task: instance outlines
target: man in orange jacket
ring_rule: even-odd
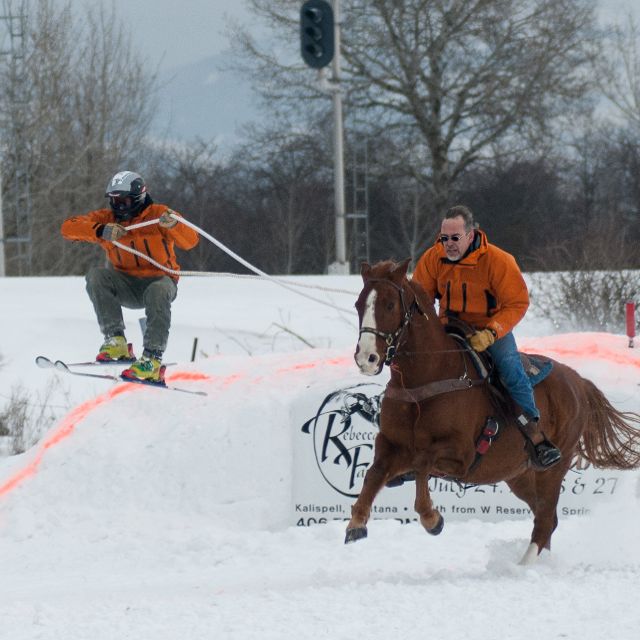
[[[132,363],[121,375],[127,378],[162,383],[164,369],[161,364],[169,333],[172,303],[176,296],[179,266],[175,257],[174,245],[186,250],[196,247],[199,238],[194,230],[178,221],[181,216],[164,205],[153,203],[143,179],[138,173],[123,171],[114,175],[107,185],[105,196],[109,198],[109,208],[100,209],[67,219],[62,225],[61,232],[66,239],[100,244],[111,264],[109,268],[93,267],[86,276],[86,288],[95,310],[104,341],[96,358],[100,362],[118,361]],[[125,337],[122,306],[135,309],[144,308],[147,322],[144,334],[142,358],[136,359]],[[170,271],[169,273],[141,257],[113,244],[121,239],[123,245],[144,255]],[[159,222],[128,231],[127,227],[151,220]]]
[[[537,468],[545,469],[559,462],[561,453],[542,433],[538,425],[540,413],[536,406],[532,387],[520,360],[512,330],[524,316],[529,306],[529,299],[526,284],[514,257],[489,243],[485,233],[475,228],[472,211],[464,206],[454,206],[447,212],[441,224],[440,235],[435,245],[427,250],[418,261],[413,277],[433,298],[439,300],[439,314],[442,319],[453,315],[476,329],[468,341],[476,351],[489,350],[502,381],[523,412],[515,422],[526,438],[532,461]]]

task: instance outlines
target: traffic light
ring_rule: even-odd
[[[331,4],[325,0],[308,0],[302,4],[300,21],[301,35],[301,51],[304,62],[310,67],[319,69],[328,65],[334,57],[334,16]]]

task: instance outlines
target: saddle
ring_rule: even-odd
[[[488,416],[482,431],[475,444],[475,457],[469,469],[471,471],[479,465],[483,457],[502,432],[503,427],[510,422],[515,423],[514,403],[496,371],[492,357],[488,351],[480,352],[475,351],[469,344],[468,339],[475,331],[473,327],[454,316],[447,316],[447,322],[444,326],[446,332],[459,343],[469,356],[479,376],[487,380],[497,415],[493,416]],[[553,367],[553,362],[539,355],[530,355],[519,352],[520,357],[523,367],[533,386],[537,385],[548,376]],[[386,487],[395,487],[415,479],[415,472],[408,472],[391,479],[386,483]],[[536,454],[535,450],[530,456],[533,460]]]
[[[459,342],[466,350],[475,366],[477,372],[480,376],[489,378],[489,383],[498,388],[503,395],[506,391],[495,370],[493,360],[489,351],[477,352],[468,344],[468,338],[476,331],[473,327],[456,317],[448,316],[448,321],[444,328],[446,332]],[[533,387],[537,385],[549,375],[553,367],[553,363],[549,360],[540,355],[519,353],[523,367]]]
[[[514,404],[508,391],[495,368],[493,360],[488,350],[478,353],[468,344],[468,339],[475,331],[472,327],[455,317],[449,317],[444,330],[459,342],[469,355],[479,375],[488,378],[489,386],[495,407],[498,413],[498,417],[488,416],[486,425],[476,444],[476,457],[470,469],[474,469],[478,465],[482,457],[501,432],[501,425],[511,422],[511,417],[515,417]],[[518,352],[525,372],[533,388],[549,375],[553,367],[553,362],[539,355],[531,355]],[[538,452],[528,436],[523,433],[526,445],[530,447],[530,457],[534,462],[537,458]],[[553,446],[544,439],[544,443]]]

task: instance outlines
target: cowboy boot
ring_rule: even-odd
[[[523,435],[525,439],[525,447],[528,453],[533,467],[539,470],[545,470],[553,466],[561,460],[561,452],[552,442],[547,439],[545,435],[539,428],[538,422],[540,418],[527,416],[522,413],[516,420],[516,425]]]

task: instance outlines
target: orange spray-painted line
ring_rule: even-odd
[[[347,366],[353,363],[352,359],[348,357],[335,357],[322,360],[313,360],[292,365],[288,367],[280,368],[276,370],[276,374],[283,374],[303,370],[316,368],[320,366],[340,366],[342,367]]]
[[[170,376],[166,376],[166,379],[172,381],[176,380],[201,381],[207,381],[213,379],[209,375],[198,372],[172,372]]]
[[[44,439],[34,456],[25,467],[17,472],[0,486],[0,497],[6,495],[20,484],[25,479],[35,474],[46,452],[71,435],[77,426],[87,415],[100,406],[123,393],[139,391],[141,389],[127,384],[123,384],[95,398],[85,402],[74,409],[64,418],[58,427]]]
[[[575,349],[560,347],[547,347],[543,350],[545,354],[553,353],[560,357],[583,357],[587,356],[605,360],[617,364],[636,367],[640,369],[640,360],[627,356],[623,354],[611,351],[606,351],[600,348],[596,347],[581,349]],[[530,353],[537,353],[538,350],[524,348],[524,351]]]
[[[568,334],[561,337],[563,343],[559,344],[559,336],[538,339],[524,339],[522,350],[527,353],[553,354],[559,357],[574,358],[594,358],[625,366],[640,368],[640,359],[637,353],[629,349],[621,350],[609,347],[609,344],[616,346],[617,337],[610,334],[598,333],[586,336],[579,334]]]
[[[77,425],[83,420],[94,410],[100,406],[124,393],[142,392],[144,386],[129,384],[121,384],[107,392],[83,403],[74,409],[64,418],[60,424],[41,444],[33,457],[26,466],[13,475],[0,486],[0,497],[6,495],[20,484],[24,480],[35,474],[46,452],[70,436],[74,431]],[[211,376],[196,372],[172,372],[170,380],[211,380]]]

